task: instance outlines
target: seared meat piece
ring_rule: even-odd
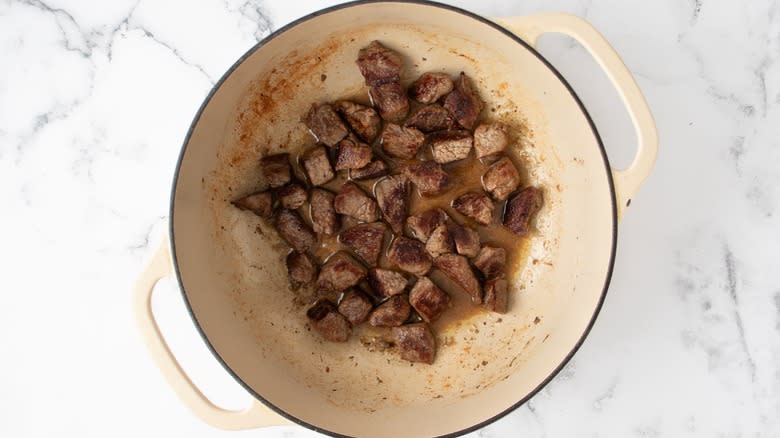
[[[436,104],[431,104],[422,107],[409,117],[406,121],[404,125],[414,127],[423,132],[430,132],[442,130],[453,129],[457,127],[457,123],[450,112],[445,109],[440,105]]]
[[[421,242],[401,236],[397,236],[391,245],[388,251],[388,259],[402,270],[413,274],[419,276],[425,275],[431,267],[431,259],[427,253],[424,246]]]
[[[317,275],[318,267],[312,259],[305,253],[293,251],[286,257],[286,264],[290,281],[294,289],[298,289],[301,285],[309,285],[313,283]]]
[[[312,222],[314,232],[330,236],[334,234],[338,225],[338,218],[333,203],[334,203],[335,195],[329,191],[319,188],[314,188],[311,190],[310,203],[310,211]]]
[[[453,90],[454,85],[449,75],[442,73],[435,73],[430,72],[422,74],[419,79],[412,84],[409,91],[410,97],[419,102],[425,104],[431,103],[436,101]]]
[[[508,201],[504,215],[503,224],[517,235],[524,236],[528,233],[530,226],[530,222],[533,216],[541,207],[543,202],[541,189],[533,187],[527,187]]]
[[[340,242],[347,246],[370,266],[376,266],[383,246],[384,234],[388,227],[382,222],[375,222],[355,225],[341,232],[339,236]]]
[[[380,139],[380,144],[384,152],[390,156],[397,158],[408,159],[414,159],[425,140],[425,135],[415,128],[403,127],[393,123],[387,123],[382,132]]]
[[[472,137],[470,132],[466,130],[451,130],[437,132],[429,136],[429,140],[433,159],[438,163],[447,163],[467,158],[472,148]]]
[[[291,169],[288,152],[279,154],[267,156],[261,159],[260,164],[262,173],[266,181],[270,187],[275,188],[280,187],[290,182],[291,178]]]
[[[506,265],[506,251],[502,248],[487,246],[483,246],[474,260],[473,259],[474,266],[482,272],[486,278],[492,278],[497,276],[501,276],[504,274]]]
[[[271,193],[266,191],[254,193],[238,199],[232,202],[233,205],[240,209],[250,211],[261,217],[266,218],[270,217],[273,211],[273,199]]]
[[[309,150],[302,155],[301,159],[305,171],[312,185],[316,186],[324,184],[332,180],[336,176],[331,166],[326,149],[322,145]]]
[[[319,142],[323,143],[331,147],[335,146],[338,142],[348,135],[349,131],[334,109],[330,104],[320,104],[314,103],[304,120],[306,125]]]
[[[450,301],[449,295],[436,286],[428,277],[421,277],[410,291],[409,296],[409,302],[421,317],[425,321],[429,323],[434,322],[449,305]]]
[[[362,292],[353,288],[345,294],[338,306],[338,310],[354,327],[365,321],[373,308],[372,304],[368,297]]]
[[[455,83],[454,90],[445,98],[444,107],[452,113],[459,124],[466,129],[472,129],[478,118],[483,108],[483,103],[473,88],[468,78],[465,73],[461,72],[459,78]]]
[[[391,81],[399,81],[402,67],[402,59],[398,53],[383,46],[380,42],[375,40],[371,42],[368,46],[360,50],[356,62],[365,80],[366,85],[370,86],[374,86]]]
[[[393,295],[386,301],[380,305],[373,311],[369,317],[369,322],[372,326],[379,327],[394,327],[399,326],[409,318],[412,309],[405,294]]]
[[[346,182],[334,199],[334,206],[337,213],[349,216],[363,222],[373,222],[377,220],[379,216],[376,202],[354,183]]]
[[[520,176],[517,169],[508,157],[503,157],[489,167],[489,169],[483,174],[482,183],[485,190],[491,194],[494,199],[501,201],[505,200],[513,192],[517,189],[520,183]]]
[[[339,142],[336,154],[335,171],[350,169],[358,169],[364,167],[371,161],[373,153],[370,146],[357,140],[358,139],[348,137]]]
[[[407,219],[407,224],[413,236],[423,242],[427,242],[434,229],[441,225],[445,224],[449,217],[446,212],[438,208],[422,211],[416,215],[412,216]]]
[[[434,259],[435,266],[455,283],[459,285],[463,290],[469,294],[473,303],[478,304],[482,303],[482,290],[468,261],[465,257],[454,254],[444,254]]]
[[[410,192],[410,185],[408,179],[403,175],[393,175],[380,180],[375,186],[376,201],[383,214],[383,218],[391,227],[394,232],[398,234],[402,233],[404,224],[408,215],[408,199]]]
[[[509,296],[508,289],[508,284],[505,278],[496,278],[488,280],[485,284],[484,291],[483,306],[492,311],[499,313],[507,313]]]
[[[364,267],[350,255],[343,251],[339,251],[331,256],[322,266],[317,281],[318,287],[327,290],[343,291],[358,284],[366,275],[366,271]]]
[[[474,142],[475,154],[478,159],[503,152],[508,144],[509,140],[509,127],[499,121],[492,123],[479,125],[474,132]]]
[[[441,225],[434,230],[427,241],[425,247],[427,252],[434,258],[445,253],[450,253],[455,251],[455,246],[449,229],[447,225]]]
[[[416,164],[412,164],[404,167],[404,172],[415,185],[420,195],[424,197],[436,196],[442,194],[450,188],[451,178],[439,163],[429,160]]]
[[[432,364],[434,360],[436,351],[435,339],[433,334],[426,323],[414,323],[392,328],[392,335],[395,342],[398,347],[401,358],[408,361]]]
[[[335,305],[330,301],[326,299],[319,299],[307,312],[307,316],[310,320],[312,325],[320,334],[325,340],[333,342],[346,342],[351,333],[351,328],[349,323],[345,317],[339,313]]]
[[[393,81],[369,88],[369,95],[373,103],[378,107],[381,118],[387,121],[399,123],[408,115],[410,104],[405,92],[399,81]]]
[[[340,101],[334,105],[337,112],[341,114],[352,129],[363,141],[372,142],[376,137],[381,126],[381,120],[378,114],[373,108],[348,101]]]
[[[464,225],[452,224],[450,227],[450,231],[457,253],[469,257],[473,257],[477,256],[480,250],[480,238],[478,232],[472,228]]]
[[[457,211],[483,225],[487,225],[491,223],[493,216],[494,205],[491,199],[485,193],[471,192],[467,192],[452,201],[452,207]]]
[[[390,270],[378,268],[369,269],[368,276],[368,280],[371,288],[383,297],[388,297],[402,293],[405,289],[408,283],[408,281],[404,275],[398,272]]]
[[[386,175],[389,173],[389,169],[383,161],[379,159],[375,159],[365,166],[359,169],[351,169],[349,173],[350,180],[359,180],[357,181],[378,178]]]
[[[292,182],[276,190],[276,194],[283,208],[294,210],[301,207],[306,202],[308,195],[304,187],[300,184],[296,182]]]
[[[295,250],[299,252],[306,252],[312,249],[316,245],[317,241],[316,236],[310,227],[306,224],[298,213],[292,210],[284,209],[280,209],[277,213],[275,219],[274,224],[283,239]]]

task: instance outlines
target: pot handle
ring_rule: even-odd
[[[612,173],[617,197],[618,218],[621,218],[625,208],[630,204],[632,198],[649,175],[654,165],[658,150],[658,136],[654,120],[647,103],[642,93],[630,72],[617,53],[600,33],[586,21],[574,15],[562,13],[546,13],[532,16],[503,18],[494,20],[521,38],[531,46],[535,46],[539,37],[545,33],[560,33],[573,37],[591,54],[605,72],[617,90],[627,109],[637,133],[638,144],[636,156],[628,168],[621,170],[612,169]]]
[[[225,410],[213,404],[194,384],[182,368],[172,353],[164,339],[152,311],[152,296],[154,287],[160,279],[173,275],[173,271],[167,236],[161,244],[136,281],[134,293],[134,304],[137,322],[145,343],[156,364],[181,401],[199,418],[204,422],[219,429],[232,430],[248,429],[269,426],[290,424],[287,420],[272,411],[257,400],[253,399],[252,403],[247,409],[239,411]]]

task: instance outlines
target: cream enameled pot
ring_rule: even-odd
[[[327,434],[366,437],[433,436],[461,434],[496,420],[529,399],[561,369],[585,339],[604,300],[614,262],[618,217],[653,167],[658,144],[654,122],[637,84],[612,48],[589,24],[571,15],[556,14],[489,20],[453,7],[426,2],[364,1],[333,7],[300,19],[269,36],[240,59],[215,86],[195,118],[183,146],[172,191],[169,236],[136,284],[136,308],[143,335],[155,360],[181,399],[204,421],[219,428],[242,429],[294,422]],[[230,207],[229,200],[258,186],[257,158],[266,153],[297,149],[311,141],[299,119],[313,100],[330,100],[366,91],[354,62],[358,49],[375,38],[404,54],[406,82],[431,69],[455,74],[462,70],[474,78],[492,118],[507,122],[522,134],[510,152],[528,169],[527,182],[544,188],[545,202],[526,247],[527,255],[511,280],[511,310],[507,315],[481,314],[438,333],[439,351],[434,365],[410,364],[387,354],[367,351],[354,336],[347,344],[328,344],[304,329],[306,316],[291,301],[278,238],[260,219]],[[626,170],[611,169],[595,127],[578,98],[560,75],[532,48],[540,34],[557,31],[574,37],[594,56],[621,95],[637,131],[638,153]],[[158,279],[175,274],[198,331],[221,363],[257,400],[245,411],[226,411],[211,404],[185,375],[163,339],[151,312],[151,292]]]

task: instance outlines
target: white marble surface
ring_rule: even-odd
[[[165,228],[170,183],[178,150],[192,117],[213,83],[241,54],[274,29],[299,16],[336,2],[261,0],[152,1],[0,0],[0,285],[0,436],[203,436],[308,437],[317,434],[292,426],[237,433],[219,432],[200,423],[179,403],[148,357],[132,322],[130,286]],[[612,42],[636,77],[656,117],[662,146],[656,169],[620,224],[618,259],[610,292],[597,324],[581,350],[561,374],[523,408],[471,436],[490,437],[715,437],[780,437],[780,121],[780,3],[770,0],[743,2],[709,0],[638,2],[575,0],[461,0],[453,3],[486,16],[508,16],[544,11],[568,11],[587,18]],[[240,408],[248,398],[209,355],[189,321],[173,283],[162,284],[155,300],[166,331],[188,371],[215,402]],[[581,92],[617,164],[630,159],[633,135],[612,91],[603,82],[586,80],[591,60],[562,38],[547,38],[542,49]]]

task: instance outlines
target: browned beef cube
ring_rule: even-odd
[[[273,198],[270,192],[266,191],[261,192],[257,192],[238,199],[232,202],[233,205],[240,209],[250,211],[261,217],[266,218],[270,217],[273,211]]]
[[[436,321],[444,310],[449,306],[450,300],[449,295],[438,287],[427,277],[421,277],[410,291],[409,296],[409,302],[421,317],[425,321],[429,323]]]
[[[350,255],[343,251],[339,251],[331,256],[321,268],[317,281],[318,287],[327,290],[343,291],[358,284],[366,275],[366,269]]]
[[[309,285],[313,283],[317,275],[318,268],[314,261],[305,253],[293,251],[286,257],[286,264],[290,281],[294,289],[296,289],[303,285]]]
[[[393,123],[389,123],[385,125],[380,138],[380,144],[384,152],[390,156],[397,158],[408,159],[414,159],[425,140],[424,134],[415,128],[403,127]]]
[[[349,323],[345,317],[339,313],[335,305],[330,301],[326,299],[320,299],[307,311],[307,315],[310,320],[312,325],[320,334],[326,340],[332,342],[346,342],[351,333],[351,328]]]
[[[510,194],[516,190],[520,183],[520,176],[517,169],[508,157],[503,157],[490,166],[483,176],[482,181],[483,186],[486,191],[491,194],[494,199],[502,201],[508,198]]]
[[[459,285],[463,290],[469,294],[473,303],[478,304],[482,303],[482,290],[472,269],[468,261],[465,257],[454,254],[444,254],[434,259],[435,266],[455,283]]]
[[[329,191],[319,188],[314,188],[311,190],[310,211],[312,221],[313,229],[317,234],[332,235],[335,233],[338,226],[338,218],[334,206],[335,195]]]
[[[401,294],[392,296],[373,311],[369,317],[369,322],[372,326],[379,327],[394,327],[399,326],[408,319],[411,313],[411,307],[405,294]]]
[[[290,182],[291,180],[291,169],[288,152],[279,154],[267,156],[261,159],[261,170],[264,177],[269,186],[273,188],[280,187]]]
[[[441,225],[434,230],[427,241],[425,247],[427,252],[434,258],[445,253],[450,253],[455,251],[455,247],[448,225]]]
[[[438,163],[447,163],[467,158],[472,148],[472,138],[471,133],[465,130],[450,130],[437,132],[429,136],[429,140],[433,159]]]
[[[302,155],[301,159],[305,171],[312,185],[316,186],[324,184],[332,180],[336,176],[329,160],[327,151],[324,147],[320,146],[309,150]]]
[[[474,266],[482,272],[486,278],[491,278],[504,275],[506,266],[506,251],[502,248],[487,246],[483,246],[474,260],[473,259]]]
[[[412,216],[407,219],[407,224],[413,236],[423,242],[427,242],[431,234],[437,227],[446,223],[449,217],[442,209],[436,208],[421,212],[416,215]]]
[[[457,124],[451,113],[438,104],[430,104],[420,108],[405,121],[405,126],[410,126],[418,129],[423,132],[430,132],[442,130],[453,129],[457,127]]]
[[[426,104],[431,103],[436,101],[453,90],[454,85],[449,75],[442,73],[435,73],[430,72],[422,74],[419,79],[412,84],[409,91],[411,98],[421,103]]]
[[[476,257],[480,250],[480,238],[477,231],[470,227],[456,224],[452,224],[450,227],[450,231],[455,247],[456,252],[467,257]]]
[[[478,118],[483,108],[483,103],[473,87],[465,73],[461,72],[459,77],[455,84],[454,90],[447,96],[444,103],[444,107],[452,113],[459,124],[466,129],[472,129]]]
[[[344,118],[358,137],[367,142],[372,142],[376,137],[381,126],[381,120],[378,114],[373,108],[348,101],[342,101],[335,104],[335,108]]]
[[[338,306],[338,310],[354,327],[365,321],[368,317],[373,307],[371,301],[365,294],[358,290],[352,289],[345,294]]]
[[[300,208],[307,200],[308,195],[304,187],[300,184],[296,182],[292,182],[276,190],[276,194],[282,207],[293,210]]]
[[[413,274],[419,276],[425,275],[430,269],[432,264],[431,259],[427,253],[424,246],[421,242],[401,236],[395,238],[388,251],[388,259],[402,270]]]
[[[491,199],[483,192],[467,192],[452,201],[452,207],[457,211],[483,225],[487,225],[491,223],[493,218],[494,205]]]
[[[334,206],[337,213],[352,217],[362,222],[373,222],[377,220],[379,216],[376,202],[354,183],[346,182],[334,199]]]
[[[349,132],[343,122],[330,104],[318,104],[314,103],[311,107],[304,121],[306,125],[319,142],[323,143],[331,147],[335,146],[339,141],[346,137]]]
[[[378,259],[383,246],[384,235],[387,227],[383,222],[375,222],[355,225],[341,232],[339,236],[340,242],[347,246],[370,266],[377,266]]]
[[[375,159],[365,166],[359,169],[351,169],[349,173],[350,179],[359,181],[378,178],[386,175],[390,172],[388,167],[381,159]]]
[[[316,245],[317,241],[316,236],[310,227],[306,224],[298,213],[292,210],[284,209],[280,209],[276,215],[274,224],[283,239],[295,250],[299,252],[306,252],[312,249]]]
[[[335,171],[350,169],[358,169],[363,167],[370,163],[373,154],[372,149],[369,145],[358,141],[355,137],[348,137],[339,142],[336,154]]]
[[[529,233],[531,219],[541,207],[543,202],[541,189],[533,187],[527,187],[508,201],[506,208],[503,222],[505,226],[519,236],[524,236]]]
[[[509,140],[509,127],[500,122],[495,122],[488,124],[482,124],[478,126],[474,132],[474,142],[475,154],[478,159],[503,152],[508,144]]]
[[[373,86],[388,82],[389,81],[400,80],[402,65],[402,59],[398,53],[385,47],[378,41],[372,41],[368,46],[360,50],[356,62],[365,80],[366,85]]]
[[[438,162],[428,160],[417,164],[412,164],[404,167],[404,172],[415,185],[420,195],[424,197],[437,196],[447,191],[450,187],[451,179],[449,175]]]
[[[506,313],[509,299],[508,286],[506,279],[502,278],[489,279],[485,284],[484,291],[483,306],[488,309],[498,313]]]
[[[402,273],[390,270],[378,268],[369,270],[368,279],[371,288],[382,297],[388,297],[402,293],[405,289],[408,283],[408,281]]]
[[[410,192],[410,185],[408,179],[403,175],[393,175],[380,180],[375,186],[376,201],[382,211],[384,220],[389,224],[395,233],[400,234],[403,230],[404,224],[408,215],[408,199]]]
[[[399,123],[408,115],[410,108],[410,103],[404,89],[401,85],[400,81],[393,81],[374,86],[369,89],[369,95],[373,102],[378,107],[381,118],[387,121]]]
[[[430,364],[434,362],[436,351],[435,339],[433,334],[426,323],[414,323],[392,328],[392,335],[399,350],[400,357],[405,360],[413,362],[420,362]]]

